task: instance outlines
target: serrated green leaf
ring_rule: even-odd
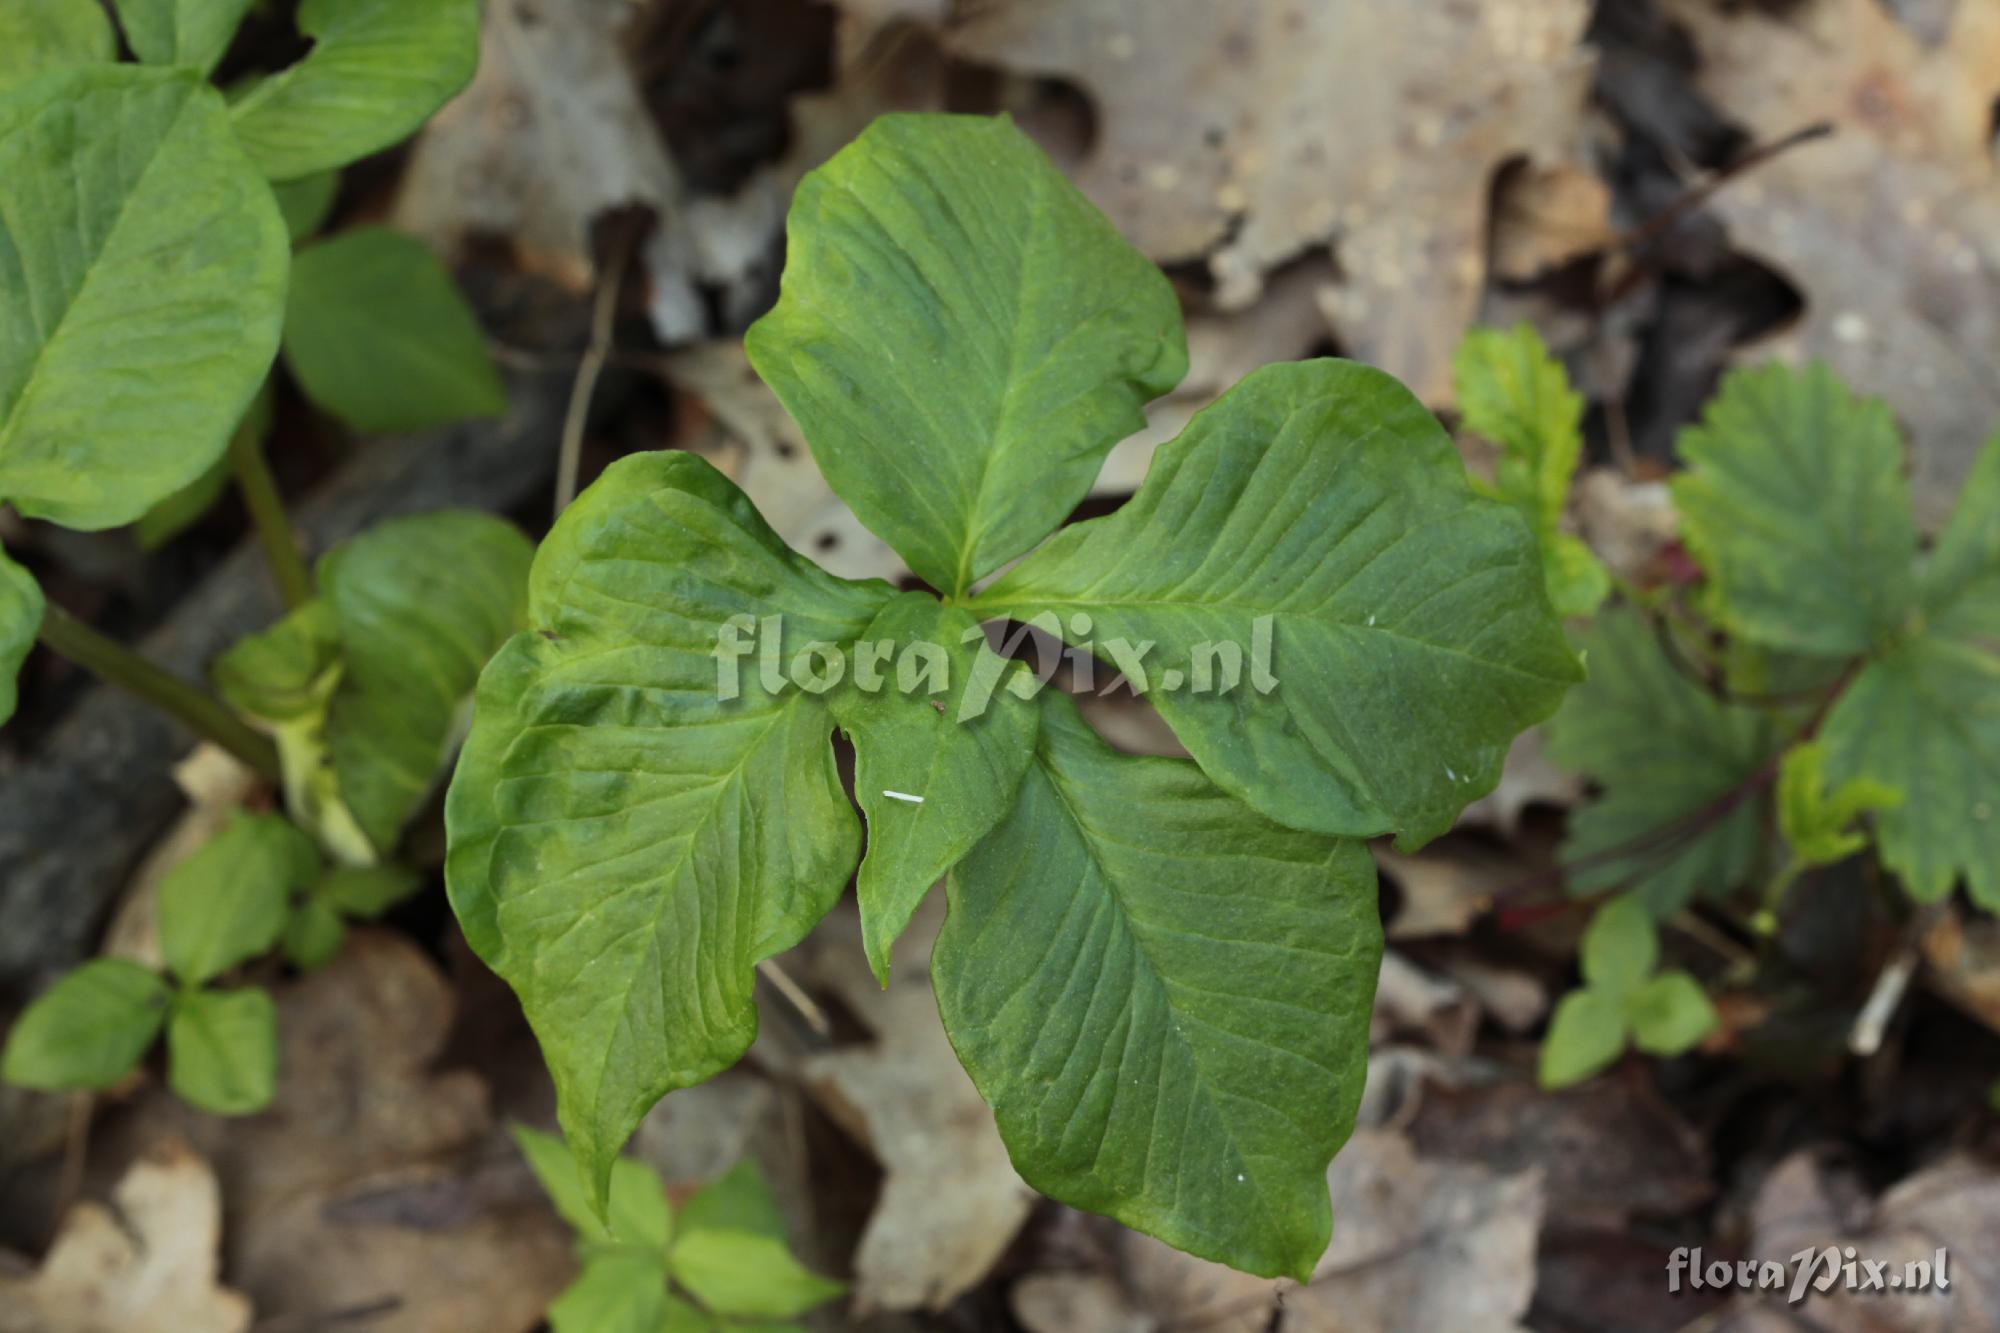
[[[1754,709],[1724,705],[1677,669],[1656,641],[1652,627],[1636,611],[1608,611],[1577,637],[1590,672],[1587,682],[1573,691],[1547,729],[1549,755],[1558,763],[1596,778],[1604,792],[1571,815],[1562,859],[1577,863],[1566,879],[1577,894],[1627,886],[1642,895],[1657,918],[1679,909],[1698,893],[1722,894],[1751,878],[1762,843],[1767,796],[1746,790],[1778,748],[1768,720]]]
[[[199,986],[276,944],[289,916],[291,893],[308,885],[318,872],[318,854],[311,841],[282,815],[235,813],[221,831],[163,876],[158,895],[158,939],[167,966],[186,986]]]
[[[660,1178],[645,1164],[623,1156],[614,1161],[605,1216],[598,1215],[575,1159],[562,1140],[520,1124],[509,1126],[513,1137],[558,1212],[587,1245],[634,1247],[652,1252],[652,1267],[656,1277],[661,1274],[665,1248],[674,1231],[674,1222]]]
[[[319,587],[336,623],[345,662],[327,716],[327,741],[341,798],[378,852],[392,849],[403,825],[438,782],[469,697],[488,658],[522,623],[532,546],[516,527],[489,514],[442,511],[384,521],[330,552],[317,565]]]
[[[301,34],[314,40],[310,52],[296,64],[268,78],[231,108],[236,131],[258,166],[273,181],[287,181],[342,165],[401,142],[470,81],[479,53],[479,10],[477,0],[302,0],[296,17]]]
[[[1265,1276],[1310,1274],[1330,1235],[1326,1164],[1351,1131],[1364,1076],[1367,1022],[1381,947],[1372,861],[1361,843],[1281,828],[1226,794],[1187,761],[1117,756],[1092,733],[1065,694],[1045,692],[1038,750],[1007,819],[948,877],[949,911],[933,955],[933,976],[943,1023],[961,1060],[995,1113],[1015,1166],[1032,1186],[1061,1201],[1110,1216],[1189,1252]]]
[[[113,0],[128,43],[142,61],[156,65],[179,65],[207,74],[227,50],[252,0]]]
[[[801,181],[790,211],[780,300],[745,336],[750,361],[795,418],[824,474],[865,525],[889,542],[932,587],[955,594],[1046,536],[1085,494],[1110,446],[1143,426],[1142,405],[1180,382],[1188,362],[1177,302],[1168,283],[1010,122],[1002,118],[888,115],[878,119],[850,145]]]
[[[286,959],[302,970],[315,970],[333,959],[344,942],[346,926],[339,912],[319,896],[309,896],[294,909],[285,927],[283,945]]]
[[[1393,378],[1347,361],[1324,360],[1268,366],[1247,376],[1159,451],[1138,494],[1115,514],[1069,527],[1002,577],[973,604],[981,615],[1055,613],[1075,644],[1157,644],[1143,664],[1152,702],[1206,773],[1227,790],[1288,826],[1358,837],[1395,831],[1406,848],[1448,829],[1464,805],[1493,789],[1512,738],[1550,713],[1580,672],[1546,600],[1536,544],[1516,513],[1471,491],[1456,451],[1436,420]],[[1237,685],[1213,666],[1201,691],[1207,644],[1234,645],[1244,670]],[[1258,680],[1258,645],[1269,632],[1273,685]]]
[[[1627,895],[1612,900],[1597,910],[1582,939],[1580,955],[1582,975],[1589,986],[1613,998],[1627,995],[1652,975],[1658,960],[1658,939],[1652,915],[1638,895]]]
[[[684,1231],[716,1229],[761,1235],[782,1241],[786,1235],[781,1213],[754,1162],[745,1156],[721,1177],[698,1190],[681,1205],[676,1224]]]
[[[405,865],[388,864],[369,867],[337,866],[324,873],[313,888],[313,894],[344,916],[371,919],[379,917],[390,908],[407,898],[421,886],[421,876],[413,869]]]
[[[835,579],[788,549],[735,487],[701,459],[681,452],[620,459],[567,510],[535,557],[527,631],[507,643],[482,678],[470,741],[447,800],[449,891],[470,943],[517,991],[555,1078],[564,1135],[598,1189],[638,1118],[668,1090],[701,1081],[736,1061],[755,1035],[754,964],[796,943],[836,901],[859,856],[858,829],[834,765],[831,716],[822,697],[793,687],[774,695],[748,670],[739,698],[720,700],[717,630],[733,616],[783,616],[783,660],[807,642],[852,643],[894,590]]]
[[[1593,614],[1609,592],[1609,575],[1585,545],[1560,527],[1582,446],[1583,399],[1572,388],[1562,364],[1551,356],[1534,328],[1524,322],[1511,331],[1479,329],[1468,332],[1453,358],[1455,390],[1466,427],[1501,446],[1505,453],[1495,469],[1495,491],[1526,517],[1541,546],[1548,592],[1558,615],[1573,617]]]
[[[364,227],[307,246],[295,256],[283,341],[285,361],[310,399],[357,430],[373,433],[412,432],[467,418],[498,415],[506,410],[505,392],[476,319],[447,270],[420,241],[385,227]]]
[[[1959,496],[1953,513],[1920,571],[1920,594],[1929,633],[1969,641],[2000,642],[2000,436],[1996,436],[1982,451]]]
[[[104,1089],[118,1082],[136,1066],[157,1035],[166,1016],[170,992],[166,982],[150,970],[124,959],[89,960],[63,976],[24,1010],[10,1031],[0,1061],[0,1079],[17,1086],[45,1090]]]
[[[1622,1000],[1588,987],[1568,993],[1558,1004],[1541,1051],[1538,1075],[1544,1089],[1556,1089],[1582,1082],[1609,1066],[1625,1048],[1628,1021]]]
[[[273,191],[293,244],[298,245],[320,230],[330,215],[338,194],[340,179],[338,170],[327,170],[274,185]]]
[[[113,60],[116,55],[115,34],[98,0],[11,0],[0,8],[0,85],[37,75]]]
[[[195,1107],[223,1116],[253,1114],[268,1107],[275,1093],[278,1056],[275,1004],[263,990],[254,987],[225,991],[194,990],[176,997],[166,1028],[170,1086],[177,1095]]]
[[[1718,1026],[1718,1016],[1699,983],[1685,971],[1662,972],[1626,997],[1626,1009],[1634,1043],[1642,1052],[1662,1056],[1682,1055]]]
[[[1671,482],[1685,540],[1712,582],[1715,615],[1725,628],[1761,644],[1808,653],[1842,657],[1866,652],[1901,626],[1916,601],[1912,565],[1916,544],[1900,436],[1885,402],[1855,398],[1823,364],[1802,371],[1776,364],[1731,372],[1698,425],[1683,432],[1678,448],[1689,468]]]
[[[0,724],[4,724],[14,713],[18,700],[17,678],[22,665],[35,644],[44,615],[45,603],[38,583],[26,569],[12,560],[0,548]]]
[[[891,946],[934,883],[1006,815],[1033,752],[1039,710],[1001,685],[1002,678],[1019,672],[990,651],[977,618],[961,608],[947,608],[926,593],[911,592],[890,601],[863,632],[854,652],[858,672],[863,644],[883,677],[877,689],[862,688],[857,680],[831,696],[834,719],[856,745],[856,796],[867,818],[868,846],[857,884],[866,954],[880,983],[887,987]],[[938,693],[901,688],[897,663],[916,663],[913,645],[926,644],[942,659],[946,687]],[[910,684],[920,680],[911,665]]]
[[[153,505],[134,525],[134,537],[143,551],[154,551],[208,513],[228,486],[234,472],[230,457],[226,451],[197,479]],[[235,436],[259,444],[270,431],[274,413],[274,393],[271,379],[267,377],[237,426]]]
[[[1865,833],[1848,829],[1862,814],[1891,807],[1900,802],[1901,792],[1864,778],[1851,778],[1829,791],[1825,778],[1825,747],[1817,742],[1797,745],[1784,756],[1777,780],[1777,808],[1780,832],[1789,845],[1794,859],[1802,866],[1829,865],[1861,850],[1868,842]]]
[[[680,1326],[670,1314],[666,1275],[659,1261],[621,1251],[591,1256],[579,1277],[556,1298],[547,1313],[552,1333],[674,1333]]]
[[[710,1312],[730,1318],[786,1319],[798,1316],[845,1293],[845,1284],[818,1275],[797,1262],[781,1240],[752,1232],[707,1229],[682,1233],[669,1253],[668,1268],[674,1280]]]
[[[106,64],[8,85],[0,100],[0,343],[0,495],[26,514],[79,528],[105,528],[132,522],[165,497],[198,479],[221,455],[271,362],[281,321],[288,249],[277,206],[229,131],[219,97],[191,72]]]

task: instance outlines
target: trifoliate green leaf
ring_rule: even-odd
[[[660,1178],[644,1163],[620,1156],[613,1164],[609,1197],[604,1217],[599,1217],[573,1156],[560,1139],[517,1123],[510,1127],[512,1135],[556,1209],[584,1243],[591,1246],[625,1246],[654,1252],[653,1271],[659,1276],[666,1246],[674,1231],[674,1222]]]
[[[0,85],[33,76],[113,60],[116,55],[115,35],[99,0],[11,0],[0,8]]]
[[[273,191],[292,241],[296,245],[308,239],[322,227],[330,214],[338,194],[340,179],[338,170],[328,170],[274,185]]]
[[[206,472],[221,455],[271,363],[281,319],[289,247],[275,202],[230,133],[219,97],[192,72],[107,64],[29,80],[0,90],[0,173],[8,201],[0,210],[0,497],[31,516],[90,530],[128,523]]]
[[[476,318],[447,270],[421,241],[387,228],[365,226],[304,247],[295,258],[288,300],[283,345],[286,363],[310,399],[357,430],[373,433],[412,432],[467,418],[498,415],[506,410],[505,392]]]
[[[1551,356],[1533,327],[1524,323],[1509,331],[1478,329],[1467,334],[1454,355],[1454,385],[1465,425],[1505,450],[1495,469],[1494,490],[1524,515],[1540,542],[1549,597],[1559,616],[1593,615],[1610,590],[1609,575],[1586,546],[1560,527],[1582,447],[1583,400],[1572,388],[1562,364]]]
[[[399,143],[468,83],[476,65],[479,45],[478,0],[303,0],[296,13],[300,33],[313,40],[311,49],[298,63],[266,79],[231,108],[236,131],[258,166],[273,181],[287,181],[342,165]]]
[[[1626,997],[1626,1008],[1635,1046],[1650,1055],[1669,1056],[1685,1053],[1715,1028],[1720,1020],[1699,983],[1689,974],[1679,970],[1660,973]]]
[[[612,1251],[589,1256],[579,1277],[556,1298],[547,1312],[551,1333],[676,1333],[679,1325],[671,1321],[670,1305],[688,1308],[668,1296],[666,1275],[659,1260],[623,1251]],[[698,1322],[691,1327],[706,1330]]]
[[[141,60],[149,64],[185,66],[207,75],[225,52],[252,0],[113,0],[128,43]]]
[[[710,1312],[739,1319],[792,1319],[845,1293],[845,1285],[810,1271],[794,1258],[781,1240],[752,1232],[708,1229],[682,1232],[669,1253],[668,1268],[674,1280]]]
[[[1556,1089],[1579,1083],[1608,1067],[1624,1049],[1627,1032],[1627,1015],[1621,999],[1592,988],[1571,991],[1558,1004],[1540,1054],[1539,1081],[1544,1089]]]
[[[1785,754],[1778,776],[1777,805],[1779,828],[1797,862],[1807,866],[1833,864],[1861,850],[1867,843],[1866,833],[1849,828],[1863,814],[1892,807],[1902,800],[1899,791],[1865,778],[1851,778],[1829,791],[1825,778],[1825,747],[1817,742],[1797,745]]]
[[[1111,1216],[1185,1250],[1259,1275],[1307,1276],[1329,1240],[1326,1164],[1351,1131],[1364,1076],[1367,1023],[1381,946],[1372,863],[1361,843],[1283,828],[1227,795],[1188,761],[1119,756],[1098,740],[1064,694],[1045,692],[1037,751],[1006,820],[949,875],[949,913],[935,947],[932,970],[942,1019],[961,1060],[995,1113],[1015,1166],[1031,1185],[1062,1202]]]
[[[17,679],[21,667],[36,641],[43,618],[45,603],[39,585],[27,570],[7,557],[0,548],[0,724],[4,724],[15,711],[18,696]]]
[[[977,618],[961,608],[946,608],[928,594],[911,592],[890,601],[863,632],[853,651],[858,674],[865,653],[876,684],[857,678],[832,697],[833,716],[856,747],[856,794],[867,819],[868,847],[857,883],[866,953],[880,983],[887,987],[891,945],[930,888],[1005,816],[1032,755],[1039,711],[1003,684],[1026,670],[1009,666],[989,649]],[[928,660],[940,691],[929,693],[919,672]]]
[[[859,856],[859,833],[833,761],[831,716],[822,695],[782,681],[782,693],[764,688],[761,671],[743,670],[736,698],[722,699],[718,630],[733,618],[782,617],[782,662],[809,642],[852,643],[893,593],[887,585],[839,581],[789,550],[728,480],[694,455],[661,452],[618,461],[563,515],[534,560],[527,631],[506,644],[482,677],[471,734],[447,801],[449,891],[470,943],[517,991],[555,1078],[564,1133],[593,1187],[602,1190],[619,1148],[645,1111],[669,1090],[701,1081],[736,1061],[755,1035],[754,964],[796,943],[837,899]]]
[[[1682,433],[1678,448],[1689,469],[1671,483],[1684,538],[1712,583],[1714,613],[1722,627],[1761,644],[1829,656],[1857,655],[1880,643],[1904,622],[1915,602],[1912,562],[1917,547],[1900,439],[1886,403],[1855,398],[1823,364],[1799,370],[1775,364],[1729,374],[1698,425]]]
[[[1590,675],[1586,683],[1572,692],[1547,729],[1550,756],[1602,783],[1603,794],[1572,814],[1562,857],[1575,865],[1566,878],[1572,891],[1583,893],[1628,886],[1642,895],[1656,917],[1679,909],[1698,893],[1723,894],[1751,878],[1762,842],[1766,796],[1755,782],[1777,749],[1769,721],[1756,709],[1724,705],[1673,665],[1642,615],[1623,610],[1607,612],[1578,636]]]
[[[200,477],[153,505],[134,525],[134,536],[142,550],[154,551],[207,514],[229,485],[234,474],[230,456],[226,451]],[[267,377],[236,429],[235,437],[259,445],[270,430],[274,413],[273,382]]]
[[[275,945],[289,917],[291,893],[307,886],[319,871],[318,854],[310,839],[281,815],[235,813],[222,830],[164,876],[158,894],[158,927],[161,952],[170,970],[187,986],[198,986]]]
[[[778,303],[745,337],[750,361],[795,418],[828,481],[868,527],[896,548],[918,574],[941,592],[956,593],[1049,534],[1084,495],[1112,444],[1143,426],[1142,405],[1180,382],[1188,363],[1177,301],[1166,279],[1006,119],[885,115],[799,185],[787,223],[788,256]]]
[[[379,853],[393,849],[403,825],[439,781],[479,672],[493,652],[522,624],[532,547],[517,528],[489,514],[442,511],[384,521],[330,552],[317,565],[318,585],[335,621],[344,664],[327,716],[327,738],[340,797]]]
[[[14,1023],[0,1057],[0,1079],[17,1086],[44,1090],[101,1089],[115,1084],[136,1066],[157,1035],[166,1016],[171,990],[154,972],[123,959],[95,959],[72,969],[32,1003]]]
[[[1512,738],[1550,713],[1580,672],[1547,601],[1534,537],[1509,507],[1473,494],[1456,451],[1436,420],[1393,378],[1350,362],[1323,360],[1266,367],[1247,376],[1159,451],[1138,494],[1114,515],[1070,526],[998,580],[973,605],[982,616],[1054,613],[1066,635],[1140,683],[1181,742],[1219,785],[1283,824],[1354,837],[1393,832],[1408,847],[1446,830],[1466,804],[1493,789]]]
[[[1587,985],[1613,998],[1627,995],[1652,975],[1658,960],[1658,939],[1652,915],[1640,898],[1629,894],[1611,900],[1596,911],[1582,939],[1580,955],[1581,970]]]
[[[294,909],[285,927],[283,945],[285,957],[296,967],[307,971],[319,968],[336,956],[345,939],[346,927],[340,913],[320,897],[310,895]]]
[[[264,991],[253,987],[226,991],[190,990],[175,998],[167,1027],[169,1085],[177,1095],[195,1107],[220,1115],[246,1115],[266,1109],[275,1093],[278,1055],[275,1005]]]

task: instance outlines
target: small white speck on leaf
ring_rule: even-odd
[[[1239,1172],[1236,1177],[1237,1182],[1241,1183],[1245,1182],[1246,1178],[1245,1174]]]
[[[922,804],[925,798],[921,796],[885,789],[882,794],[889,798],[916,804]]]

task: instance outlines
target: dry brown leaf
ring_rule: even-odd
[[[1573,163],[1559,162],[1543,167],[1532,166],[1508,176],[1495,201],[1492,234],[1492,264],[1494,275],[1504,281],[1527,282],[1612,243],[1617,233],[1611,218],[1612,193],[1608,184],[1595,173]]]
[[[1921,950],[1930,983],[1956,1005],[1994,1031],[2000,1032],[2000,922],[1985,914],[1968,919],[1954,910],[1941,915],[1921,939]]]
[[[1542,804],[1566,808],[1582,802],[1586,786],[1580,775],[1557,765],[1546,753],[1543,731],[1537,726],[1515,737],[1504,760],[1501,776],[1494,790],[1466,807],[1459,816],[1459,826],[1489,827],[1510,835],[1517,830],[1522,813],[1531,805]]]
[[[246,1297],[219,1284],[217,1250],[221,1227],[221,1209],[215,1173],[183,1142],[168,1140],[133,1165],[113,1190],[114,1211],[86,1201],[69,1213],[41,1269],[25,1280],[0,1276],[0,1333],[242,1333],[250,1327],[252,1308]]]
[[[1724,188],[1712,202],[1739,246],[1783,271],[1806,297],[1805,317],[1774,349],[1782,356],[1823,358],[1859,390],[1886,398],[1912,432],[1916,500],[1926,521],[1940,520],[2000,415],[2000,186],[1991,147],[1993,98],[2000,89],[2000,7],[1989,0],[1961,0],[1946,40],[1929,50],[1877,0],[1809,0],[1769,15],[1754,8],[1727,13],[1710,0],[1671,0],[1668,11],[1688,29],[1700,53],[1699,89],[1759,140],[1770,141],[1821,120],[1835,125],[1834,136],[1792,149]]]
[[[1382,1044],[1400,1037],[1421,1036],[1426,1044],[1449,1056],[1464,1056],[1472,1050],[1480,1015],[1480,1006],[1459,983],[1416,964],[1392,948],[1384,953],[1378,977],[1370,1024],[1371,1043]]]
[[[943,1031],[929,980],[929,949],[943,918],[943,893],[933,891],[894,948],[890,987],[881,989],[866,965],[856,915],[838,912],[814,935],[815,976],[877,1035],[871,1045],[842,1048],[808,1059],[802,1072],[830,1116],[871,1147],[885,1171],[882,1194],[855,1256],[855,1310],[940,1309],[985,1277],[1025,1220],[1037,1197],[1013,1170],[991,1113],[960,1065]]]
[[[1370,0],[1241,0],[986,0],[967,9],[945,39],[956,53],[1012,69],[1074,78],[1095,102],[1101,137],[1077,181],[1139,247],[1161,263],[1207,258],[1225,304],[1244,307],[1257,297],[1269,269],[1332,244],[1343,278],[1325,292],[1327,312],[1347,350],[1398,375],[1429,401],[1449,398],[1449,359],[1484,286],[1489,193],[1495,168],[1518,156],[1551,163],[1570,157],[1588,85],[1589,56],[1578,44],[1590,14],[1588,0],[1413,0],[1389,6]]]

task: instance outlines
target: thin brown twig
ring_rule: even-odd
[[[1753,148],[1713,174],[1706,180],[1682,193],[1639,226],[1621,234],[1612,241],[1612,249],[1629,251],[1641,248],[1655,239],[1686,214],[1699,208],[1733,180],[1796,147],[1833,134],[1836,128],[1831,121],[1820,121]]]
[[[558,518],[574,499],[578,485],[584,431],[594,390],[612,348],[613,327],[623,276],[637,240],[627,232],[611,244],[594,300],[588,346],[578,367],[564,421],[559,452],[554,503],[554,515]]]

